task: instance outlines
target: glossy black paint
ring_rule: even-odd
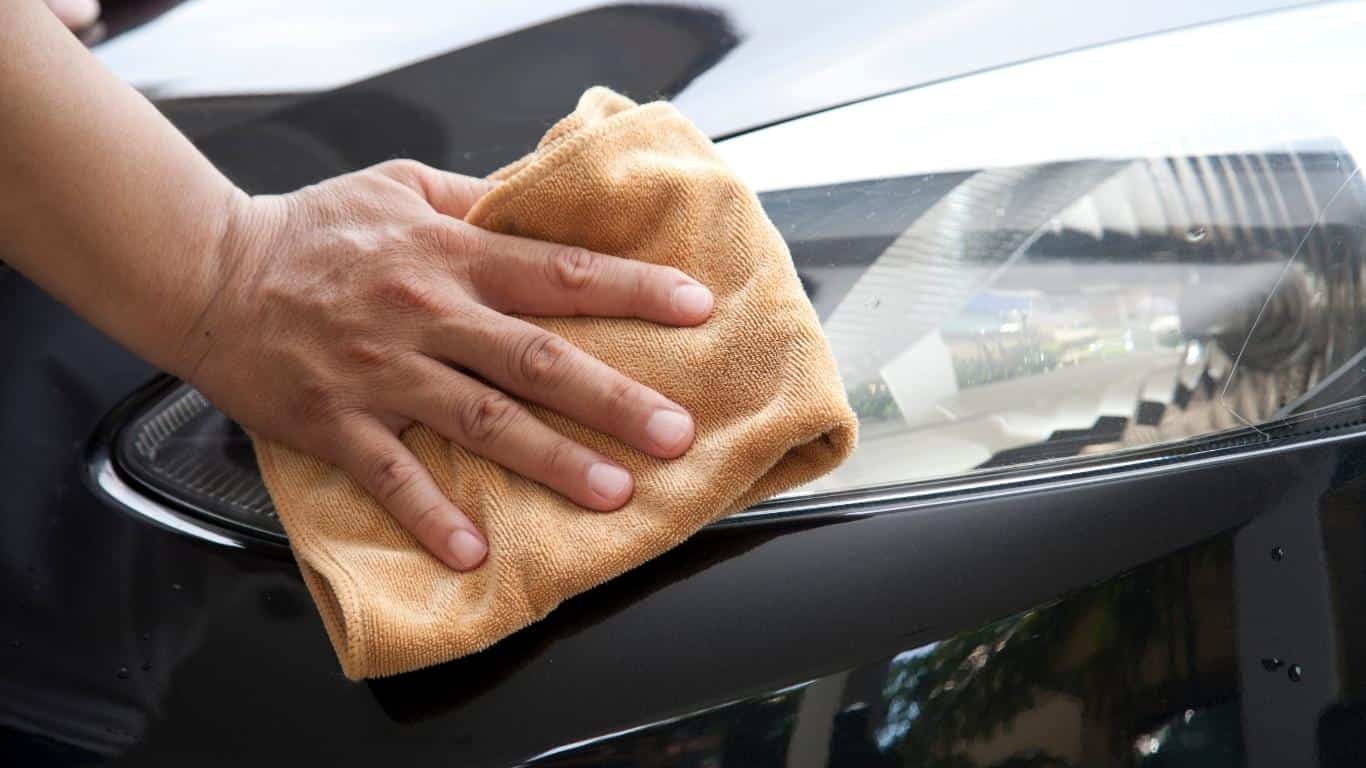
[[[487,41],[333,92],[307,98],[227,130],[214,131],[197,142],[203,151],[243,188],[255,192],[279,192],[395,157],[410,157],[441,167],[482,175],[521,156],[578,97],[587,83],[601,83],[642,100],[670,97],[724,56],[738,41],[723,16],[706,10],[673,6],[610,6],[558,19],[515,34]],[[183,123],[194,118],[194,106],[168,112]]]
[[[966,765],[1051,764],[1057,741],[1026,721],[1048,701],[1072,696],[1090,729],[1070,765],[1359,765],[1366,712],[1366,522],[1366,441],[1349,418],[1286,443],[1066,482],[1016,484],[1003,493],[943,493],[912,503],[852,499],[844,516],[802,523],[775,521],[711,530],[633,573],[568,603],[546,620],[482,654],[425,671],[357,686],[343,680],[293,564],[269,552],[231,550],[188,539],[119,511],[83,482],[85,450],[103,416],[154,373],[14,274],[0,274],[0,463],[0,762],[7,764],[239,765],[243,763],[504,765],[536,758],[551,765]],[[397,153],[484,171],[518,155],[590,80],[669,94],[728,45],[710,19],[684,29],[712,31],[697,44],[662,30],[658,61],[599,61],[585,46],[584,66],[525,98],[469,80],[451,95],[451,78],[436,70],[286,106],[200,139],[213,158],[254,191],[280,190]],[[492,68],[518,54],[520,43],[496,40],[462,65]],[[453,133],[441,98],[480,104],[465,133]],[[1140,757],[1135,743],[1166,726],[1172,750]],[[653,10],[610,10],[621,24],[654,25]],[[1015,737],[1025,758],[1004,764],[991,747]],[[408,115],[367,139],[375,113]],[[573,44],[542,29],[537,46]]]
[[[212,15],[212,29],[190,25],[149,23],[128,46],[119,61],[136,63],[134,82],[157,94],[173,83],[175,100],[165,105],[183,114],[200,108],[214,113],[214,124],[302,96],[379,76],[413,59],[430,60],[488,39],[535,38],[525,30],[554,28],[594,14],[650,14],[659,8],[684,8],[722,19],[733,46],[677,92],[676,103],[710,136],[730,135],[849,102],[988,69],[1147,34],[1309,3],[1313,0],[1157,0],[1113,6],[1077,0],[1024,3],[965,3],[958,0],[923,0],[914,3],[861,0],[833,4],[816,0],[720,0],[704,3],[651,2],[611,4],[580,0],[503,4],[492,26],[470,24],[471,9],[457,4],[411,0],[342,11],[329,0],[298,0],[271,10],[275,28],[298,29],[300,62],[282,54],[276,33],[261,39],[262,25],[253,11]],[[523,91],[538,91],[542,78],[561,79],[560,69],[582,67],[579,57],[611,62],[583,83],[619,84],[653,63],[659,41],[652,32],[636,37],[629,23],[588,26],[562,49],[527,46],[519,56],[498,58],[490,69],[475,74],[509,78],[514,88],[481,108],[516,106]],[[273,88],[271,77],[261,81],[253,50],[285,67],[309,73],[340,71],[349,74],[339,79],[315,76],[316,88],[302,83]],[[200,34],[213,77],[198,81],[199,57],[188,59],[175,36]],[[385,33],[358,39],[349,23],[381,26]],[[382,53],[393,45],[390,35],[413,44],[398,57]],[[452,131],[478,109],[456,110]],[[447,29],[449,43],[431,39],[430,29]]]
[[[558,752],[536,762],[543,765],[638,765],[666,753],[674,765],[783,765],[789,763],[881,766],[1162,764],[1241,765],[1243,760],[1233,602],[1233,546],[1225,535],[1057,601],[959,635],[776,692],[731,703],[717,709],[649,727],[631,735]],[[1165,728],[1171,734],[1152,756],[1134,750],[1135,742],[1145,746]],[[1173,701],[1186,708],[1172,714]]]
[[[1252,733],[1302,759],[1317,750],[1318,702],[1341,718],[1360,688],[1354,672],[1338,681],[1333,662],[1363,642],[1352,599],[1362,591],[1362,484],[1366,482],[1366,439],[1349,436],[1237,460],[1176,464],[1147,476],[1103,478],[1071,487],[1042,485],[988,498],[942,499],[936,504],[817,526],[763,526],[709,532],[654,563],[565,605],[544,622],[476,657],[361,687],[342,680],[292,565],[275,557],[217,549],[158,529],[104,506],[79,484],[56,485],[66,504],[46,515],[5,514],[8,590],[3,602],[6,749],[28,759],[59,759],[80,744],[82,761],[104,752],[132,764],[234,764],[250,760],[329,760],[343,765],[405,757],[495,765],[522,760],[569,743],[814,680],[799,693],[780,694],[795,707],[842,675],[866,682],[829,715],[838,722],[838,756],[865,755],[872,766],[920,745],[880,751],[871,742],[897,697],[925,695],[926,686],[887,686],[891,697],[879,705],[865,694],[908,662],[893,655],[948,638],[936,649],[977,644],[1004,631],[990,621],[1083,590],[1041,613],[1062,613],[1023,658],[992,661],[1010,671],[984,695],[994,699],[1058,679],[1055,649],[1080,642],[1079,655],[1101,657],[1085,684],[1103,693],[1143,670],[1143,654],[1191,634],[1216,638],[1210,679],[1177,674],[1164,695],[1109,711],[1118,738],[1103,754],[1125,765],[1122,740],[1168,717],[1240,697]],[[5,435],[97,420],[109,404],[93,396],[74,409],[71,394],[93,391],[112,371],[134,381],[142,371],[110,349],[103,360],[71,360],[37,340],[5,352],[69,372],[66,389],[26,393],[33,408],[5,410]],[[1173,612],[1128,644],[1077,635],[1071,624],[1100,606],[1141,625],[1146,613]],[[40,436],[31,443],[30,483],[16,483],[11,499],[31,502],[52,492],[48,482],[74,468]],[[784,755],[797,731],[764,741],[740,708],[696,716],[726,720],[756,754]],[[13,276],[4,282],[6,312],[21,306],[29,317],[63,311]],[[656,727],[591,747],[600,755],[692,742],[662,736]],[[1260,660],[1273,655],[1304,668],[1302,682],[1267,673]],[[1334,575],[1333,584],[1303,567],[1317,558]],[[1321,517],[1346,534],[1326,538],[1316,531]],[[49,718],[14,729],[16,714]],[[1347,619],[1319,610],[1334,600]]]

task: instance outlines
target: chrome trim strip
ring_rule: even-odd
[[[906,511],[936,504],[946,504],[1005,497],[1044,489],[1053,490],[1100,482],[1108,482],[1151,476],[1171,471],[1185,471],[1358,439],[1366,434],[1366,429],[1356,426],[1339,433],[1304,439],[1290,439],[1257,447],[1214,448],[1218,455],[1149,456],[1088,466],[1024,472],[1006,477],[964,481],[926,487],[905,487],[866,492],[769,501],[711,524],[709,528],[727,528],[776,522],[854,519],[895,511]]]
[[[235,549],[247,549],[247,543],[226,533],[207,526],[201,522],[143,495],[127,484],[115,470],[109,455],[107,445],[101,443],[88,465],[88,476],[93,487],[108,501],[128,512],[146,519],[163,528],[214,544]]]

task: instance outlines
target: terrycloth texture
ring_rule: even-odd
[[[591,512],[416,425],[402,440],[431,471],[440,488],[486,533],[490,551],[485,565],[470,573],[454,573],[428,553],[373,500],[337,469],[277,444],[258,440],[255,450],[266,482],[346,675],[353,679],[390,675],[471,654],[543,617],[565,599],[621,574],[681,543],[703,525],[829,471],[851,452],[858,424],[846,401],[835,363],[782,240],[753,195],[722,163],[709,140],[668,103],[637,104],[604,88],[585,92],[575,112],[552,128],[533,153],[492,175],[505,182],[479,201],[466,220],[484,228],[677,267],[715,292],[714,316],[696,328],[670,328],[636,320],[581,318],[531,320],[686,407],[696,419],[696,441],[684,458],[657,460],[535,405],[530,409],[553,428],[616,460],[636,477],[634,497],[622,510],[607,514]]]

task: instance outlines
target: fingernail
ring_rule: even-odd
[[[587,472],[587,482],[591,491],[605,500],[613,502],[619,501],[629,490],[631,483],[631,477],[624,469],[607,463],[600,462],[592,465]]]
[[[487,554],[487,546],[484,541],[473,533],[465,529],[458,529],[450,535],[448,544],[452,557],[457,567],[463,570],[473,569],[482,563]]]
[[[706,288],[700,285],[690,284],[680,286],[674,289],[672,299],[675,311],[687,317],[699,317],[708,315],[712,309],[713,301],[712,293]]]
[[[692,421],[690,417],[677,411],[660,409],[654,412],[649,418],[646,425],[646,432],[651,441],[661,448],[667,451],[674,451],[682,448],[690,436],[692,429]]]

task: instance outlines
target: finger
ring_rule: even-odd
[[[403,159],[386,162],[379,166],[381,171],[419,192],[438,213],[457,219],[463,219],[479,198],[497,186],[497,182],[436,169],[414,160]]]
[[[423,347],[430,354],[472,371],[502,390],[552,409],[584,425],[613,436],[640,450],[661,458],[674,458],[685,452],[694,440],[694,422],[685,410],[659,393],[631,379],[555,335],[525,321],[481,307],[464,322],[452,321],[434,324]]]
[[[585,249],[496,233],[470,227],[464,242],[474,240],[479,256],[472,263],[471,277],[481,299],[499,311],[541,316],[573,316],[632,317],[669,325],[688,326],[699,324],[710,316],[714,302],[710,290],[677,269],[598,253]]]
[[[100,12],[100,4],[95,0],[46,0],[47,5],[63,24],[73,31],[81,31],[93,24],[98,19]]]
[[[607,458],[559,434],[507,396],[430,358],[422,358],[413,380],[426,383],[406,391],[407,408],[399,409],[408,417],[424,423],[460,445],[524,477],[544,485],[584,507],[606,512],[624,505],[634,491],[630,473]]]
[[[355,480],[431,553],[450,567],[461,572],[479,567],[487,555],[487,542],[475,526],[438,488],[428,472],[402,442],[380,423],[371,418],[350,423],[341,441],[334,462]]]

